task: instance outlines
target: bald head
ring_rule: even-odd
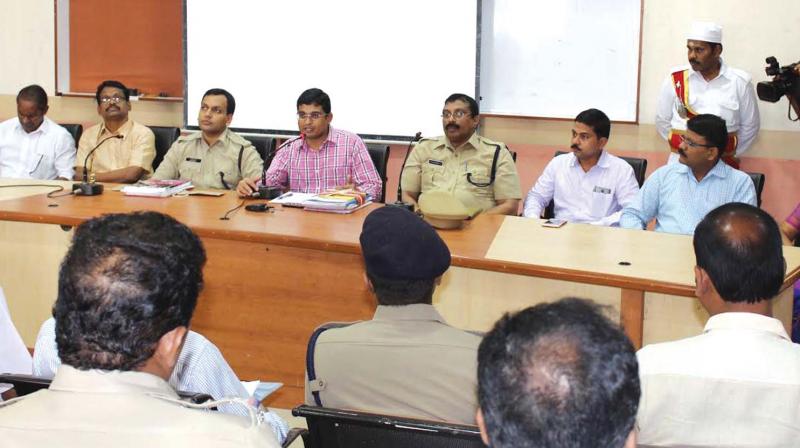
[[[754,303],[771,298],[778,294],[785,272],[780,231],[774,219],[761,209],[744,203],[729,203],[712,210],[697,226],[693,240],[697,266],[705,271],[722,299],[727,302],[740,303]]]

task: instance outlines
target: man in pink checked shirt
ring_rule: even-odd
[[[307,193],[319,193],[329,189],[350,186],[369,194],[373,200],[381,197],[382,183],[363,141],[356,134],[330,127],[333,117],[329,95],[317,88],[312,88],[303,92],[297,100],[297,112],[298,126],[301,136],[288,141],[280,148],[266,173],[266,185],[270,187],[280,187],[291,191]],[[260,176],[244,179],[237,185],[237,192],[242,196],[248,196],[257,190]]]

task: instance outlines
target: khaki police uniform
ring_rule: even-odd
[[[211,402],[201,405],[194,405],[180,401],[174,390],[162,379],[149,373],[93,370],[83,371],[62,364],[49,388],[0,404],[0,444],[4,447],[168,447],[275,447],[279,446],[268,424],[259,422],[256,410],[251,410],[249,417],[236,416],[217,412],[208,412],[208,408],[216,406],[221,402]]]
[[[477,208],[483,211],[496,207],[496,200],[513,199],[522,199],[518,173],[510,152],[505,144],[492,141],[473,133],[469,140],[456,151],[445,136],[429,139],[422,139],[412,151],[405,165],[402,178],[402,190],[409,193],[423,193],[434,190],[442,190],[450,192],[468,208]],[[489,185],[492,167],[495,150],[499,149],[494,182]]]
[[[260,175],[263,169],[263,160],[250,142],[227,128],[219,139],[210,147],[202,137],[202,132],[197,132],[187,136],[182,136],[173,143],[153,175],[152,179],[178,179],[191,180],[194,187],[204,189],[226,189],[219,172],[223,173],[225,182],[231,190],[245,177],[252,177]]]
[[[317,405],[311,391],[318,391],[322,406],[474,425],[477,406],[476,387],[477,351],[481,336],[448,326],[432,305],[413,304],[400,306],[378,306],[373,320],[355,323],[345,327],[328,329],[321,333],[312,348],[315,381],[306,383],[306,404]]]

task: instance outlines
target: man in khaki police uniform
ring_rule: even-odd
[[[75,180],[81,180],[84,169],[83,165],[90,153],[94,149],[87,163],[90,172],[94,174],[95,180],[102,182],[134,183],[143,176],[152,172],[152,163],[155,157],[155,138],[153,132],[147,127],[129,119],[129,112],[131,108],[129,91],[125,85],[117,81],[106,80],[99,85],[96,92],[97,110],[104,122],[91,127],[83,133],[78,146],[75,175]]]
[[[232,120],[235,109],[235,99],[230,93],[223,89],[214,88],[207,91],[203,96],[198,116],[198,121],[201,131],[188,136],[182,136],[172,145],[154,174],[152,179],[182,179],[191,180],[193,185],[198,188],[232,189],[244,178],[259,176],[263,168],[263,161],[251,143],[228,128]]]
[[[477,348],[480,342],[480,336],[448,326],[432,305],[433,292],[450,263],[450,251],[434,229],[413,213],[401,208],[384,207],[375,210],[366,217],[360,237],[368,287],[375,295],[379,304],[372,320],[345,325],[328,324],[315,331],[309,344],[309,363],[307,367],[306,404],[475,425]]]
[[[154,212],[139,212],[130,214],[112,214],[89,220],[78,227],[59,274],[58,297],[53,309],[59,358],[62,362],[49,388],[0,404],[0,439],[4,447],[36,446],[83,447],[134,446],[163,447],[279,447],[268,424],[261,423],[254,408],[247,407],[250,418],[208,411],[209,407],[244,401],[238,398],[194,406],[182,402],[167,381],[176,365],[203,282],[202,271],[206,258],[202,242],[187,227],[168,216]]]
[[[437,138],[421,140],[412,151],[405,165],[402,178],[402,200],[417,207],[420,194],[435,190],[442,190],[450,192],[469,209],[478,209],[486,213],[516,215],[522,195],[517,170],[510,152],[504,144],[495,142],[480,136],[475,132],[480,120],[478,104],[474,99],[464,94],[455,93],[447,98],[441,115],[445,135]]]

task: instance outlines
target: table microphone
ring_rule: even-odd
[[[251,195],[252,198],[269,199],[267,200],[275,199],[283,193],[282,188],[270,187],[266,186],[266,177],[267,167],[265,166],[262,170],[261,182],[258,187],[258,191]],[[266,155],[265,163],[270,160],[277,152],[289,144],[299,139],[305,139],[305,134],[300,132],[300,135],[286,141],[282,144],[273,152]]]
[[[398,182],[397,197],[395,202],[387,205],[403,208],[413,212],[413,205],[402,201],[402,177],[405,166],[411,151],[414,143],[419,141],[422,137],[422,133],[418,131],[409,143],[406,154],[403,161],[400,172]]]
[[[120,139],[124,137],[121,135],[114,135],[106,138],[101,141],[88,152],[83,165],[82,182],[80,183],[74,183],[72,187],[73,194],[85,196],[92,196],[102,194],[103,190],[103,184],[96,184],[93,179],[89,183],[88,174],[88,159],[102,144],[111,139]]]

